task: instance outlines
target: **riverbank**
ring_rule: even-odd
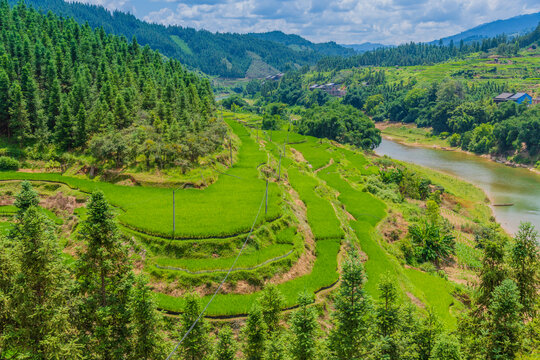
[[[540,176],[540,169],[534,167],[529,165],[518,164],[508,160],[501,156],[495,156],[488,154],[479,155],[462,149],[458,147],[452,147],[446,139],[442,139],[436,136],[430,136],[430,128],[419,128],[414,124],[405,124],[397,122],[380,122],[375,124],[376,128],[380,130],[383,138],[408,146],[421,147],[447,151],[459,152],[472,155],[514,168],[524,168]]]

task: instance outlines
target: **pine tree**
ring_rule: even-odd
[[[488,310],[488,326],[487,330],[488,336],[487,359],[509,359],[514,359],[521,345],[523,326],[521,316],[522,306],[519,301],[520,295],[519,290],[514,281],[507,279],[494,289]]]
[[[497,235],[494,239],[487,239],[483,242],[484,252],[482,262],[482,267],[479,275],[480,279],[479,290],[478,303],[484,307],[488,306],[493,290],[498,286],[499,286],[506,277],[508,272],[506,268],[505,259],[505,250],[506,242],[504,238]]]
[[[181,353],[184,359],[189,360],[198,360],[205,359],[210,353],[211,347],[208,332],[208,325],[202,316],[201,318],[192,329],[188,336],[184,340],[181,345]],[[184,313],[182,315],[182,324],[180,334],[184,336],[199,316],[201,309],[199,297],[193,294],[187,294],[185,301]]]
[[[132,290],[130,302],[131,322],[130,326],[131,340],[132,343],[129,356],[132,360],[150,360],[164,357],[162,333],[162,322],[161,315],[157,312],[152,293],[144,277],[138,275]]]
[[[234,334],[229,326],[224,326],[219,332],[217,346],[215,350],[214,358],[217,360],[234,360],[236,357],[237,346],[236,342],[234,338]]]
[[[61,149],[65,151],[71,149],[74,143],[74,137],[75,133],[74,124],[72,120],[71,116],[67,102],[64,101],[62,106],[60,115],[56,121],[55,130],[55,138]]]
[[[296,360],[307,360],[314,359],[316,352],[316,338],[318,327],[317,316],[314,308],[309,306],[313,303],[313,298],[310,294],[304,293],[299,296],[298,302],[300,307],[293,313],[291,320],[291,330],[293,337],[291,349],[292,358]]]
[[[17,213],[17,218],[20,220],[28,209],[33,206],[38,206],[39,202],[39,197],[37,192],[33,188],[30,182],[26,181],[21,182],[21,191],[16,195],[15,199],[14,206],[18,208]]]
[[[377,327],[377,333],[379,336],[377,343],[377,352],[379,357],[390,360],[400,359],[400,342],[397,333],[399,329],[398,323],[399,321],[399,307],[396,303],[397,299],[397,290],[394,283],[388,273],[380,279],[378,286],[380,294],[380,299],[377,305],[375,314]]]
[[[78,325],[83,335],[82,339],[87,351],[94,359],[109,359],[118,357],[129,352],[129,341],[130,337],[129,326],[131,317],[130,300],[130,291],[133,285],[133,276],[126,249],[122,243],[120,235],[110,206],[102,192],[93,192],[90,197],[87,207],[87,219],[81,222],[78,238],[85,243],[85,248],[80,254],[76,264],[77,292],[79,296],[78,307]]]
[[[349,252],[349,256],[342,268],[342,277],[341,282],[335,302],[335,309],[332,315],[334,326],[329,336],[329,346],[334,356],[340,359],[362,359],[367,346],[368,334],[371,322],[369,318],[371,311],[371,305],[362,287],[365,280],[364,272],[362,264],[356,251]]]
[[[56,123],[57,119],[60,115],[61,111],[62,99],[60,85],[58,80],[55,76],[52,81],[51,86],[47,92],[47,107],[46,111],[48,119],[48,125],[49,131],[54,131],[56,127]]]
[[[14,245],[9,240],[4,237],[0,237],[0,357],[2,357],[2,349],[9,350],[7,347],[11,333],[10,328],[13,324],[12,296],[14,281],[14,277],[19,271],[18,264],[15,260],[16,255],[13,252]]]
[[[264,360],[285,360],[290,358],[287,355],[287,346],[284,339],[285,337],[281,332],[273,333],[267,341],[267,344],[264,356]]]
[[[31,135],[30,124],[26,107],[26,103],[20,85],[18,81],[14,81],[10,89],[9,96],[9,105],[10,103],[9,112],[10,119],[9,122],[9,129],[8,136],[14,137],[17,141],[22,142],[26,141]]]
[[[265,322],[268,332],[271,333],[279,330],[280,328],[281,311],[284,306],[284,298],[283,296],[275,284],[267,284],[264,289],[259,299],[259,303],[261,306],[263,318]]]
[[[420,325],[417,333],[415,336],[416,342],[418,349],[418,360],[429,360],[431,357],[432,351],[436,341],[437,337],[441,334],[442,330],[442,326],[432,309],[428,309],[428,314],[423,320]]]
[[[18,227],[10,235],[11,239],[16,245],[16,260],[19,264],[19,271],[15,277],[13,293],[13,318],[15,335],[10,339],[14,341],[14,347],[19,349],[27,355],[37,356],[38,359],[66,358],[76,358],[80,356],[80,348],[77,343],[78,335],[71,323],[70,314],[70,278],[65,269],[52,225],[36,207],[31,206],[25,212]]]
[[[523,306],[524,313],[531,318],[535,316],[536,305],[538,296],[538,290],[540,287],[540,246],[538,240],[538,233],[530,223],[522,223],[512,245],[511,254],[511,259],[510,264],[512,268],[512,275],[516,282],[520,295],[519,301]]]
[[[9,110],[10,106],[10,100],[9,96],[10,82],[8,75],[4,69],[0,68],[0,130],[2,134],[7,135],[9,130],[10,118],[10,114]]]
[[[84,106],[81,106],[77,114],[76,121],[76,132],[75,139],[76,137],[75,144],[77,146],[82,146],[86,143],[87,139],[87,114],[85,110]]]
[[[118,129],[122,129],[128,126],[129,124],[129,112],[125,104],[125,102],[123,96],[119,94],[116,98],[114,111],[116,126]]]
[[[243,352],[246,360],[262,360],[266,345],[266,325],[264,321],[261,308],[259,304],[255,303],[252,307],[245,324],[243,331],[244,345]]]
[[[34,79],[29,65],[25,65],[23,69],[21,76],[21,89],[27,106],[26,108],[28,116],[29,123],[33,133],[38,126],[38,113],[39,109],[38,96],[38,89]]]
[[[438,337],[433,348],[432,355],[430,359],[435,360],[462,360],[460,343],[456,337],[451,335],[443,334]]]

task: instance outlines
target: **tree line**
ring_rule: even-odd
[[[448,45],[443,45],[442,39],[439,44],[421,43],[416,43],[412,42],[394,47],[389,47],[381,48],[363,53],[358,55],[346,58],[340,57],[327,57],[320,60],[317,65],[317,71],[324,71],[339,70],[353,67],[366,66],[398,66],[429,65],[445,61],[453,58],[465,56],[469,54],[481,52],[485,53],[492,49],[496,48],[500,55],[512,55],[517,53],[521,47],[529,46],[540,39],[540,23],[533,32],[517,37],[510,37],[504,34],[499,35],[492,38],[466,43],[462,39],[459,44],[454,44],[452,39]]]
[[[162,167],[192,164],[200,156],[213,151],[221,144],[225,131],[223,124],[215,119],[215,106],[209,82],[187,71],[177,60],[167,59],[147,46],[141,47],[134,37],[130,42],[124,38],[106,34],[103,28],[92,29],[88,24],[80,26],[72,19],[62,19],[50,13],[45,15],[21,3],[11,8],[6,0],[0,2],[0,133],[23,148],[25,157],[36,160],[55,160],[68,150],[93,156],[97,164],[107,164],[111,166],[140,165],[146,167]]]

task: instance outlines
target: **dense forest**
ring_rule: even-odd
[[[510,38],[503,34],[495,37],[467,43],[462,40],[457,45],[452,41],[447,45],[443,45],[442,41],[438,44],[414,43],[403,44],[396,47],[381,48],[358,55],[347,58],[331,57],[321,59],[317,65],[317,70],[324,71],[344,69],[353,67],[374,65],[375,66],[408,66],[415,65],[432,64],[445,61],[453,58],[466,56],[466,55],[495,48],[502,55],[507,55],[515,53],[522,47],[528,46],[536,41],[540,40],[540,23],[533,32],[518,37]]]
[[[22,3],[11,10],[6,0],[0,3],[0,26],[2,30],[0,37],[0,132],[15,144],[16,156],[32,160],[57,161],[68,151],[93,156],[95,165],[106,163],[112,166],[139,166],[147,167],[189,166],[200,156],[213,151],[221,144],[225,130],[224,125],[214,117],[215,105],[209,82],[201,79],[189,72],[176,60],[165,60],[162,55],[148,47],[141,47],[135,38],[129,43],[125,38],[107,34],[102,28],[93,30],[87,25],[81,26],[71,19],[62,19],[52,14],[44,15]]]
[[[225,77],[245,77],[252,64],[256,64],[255,60],[259,58],[264,62],[278,70],[283,71],[293,68],[297,65],[312,64],[325,55],[351,55],[351,50],[335,44],[314,44],[309,41],[309,48],[301,48],[293,49],[265,35],[253,36],[248,34],[214,33],[204,30],[196,30],[192,28],[152,24],[139,20],[133,15],[118,11],[110,12],[102,6],[90,5],[74,2],[66,2],[62,0],[25,0],[26,4],[31,5],[46,12],[50,10],[59,15],[72,18],[81,24],[87,23],[93,28],[103,28],[107,33],[125,36],[129,38],[135,36],[141,45],[148,45],[165,55],[179,60],[184,64],[192,69],[197,69],[209,75],[217,75]],[[16,4],[19,0],[9,0],[10,4]]]

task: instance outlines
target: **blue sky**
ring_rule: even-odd
[[[260,32],[276,30],[300,35],[314,42],[334,41],[344,44],[370,42],[380,42],[386,44],[397,44],[410,41],[430,41],[457,33],[487,22],[540,11],[540,0],[522,0],[518,2],[505,0],[77,0],[84,2],[102,5],[108,8],[129,11],[139,18],[148,21],[169,25],[177,25],[209,30],[215,32]]]

